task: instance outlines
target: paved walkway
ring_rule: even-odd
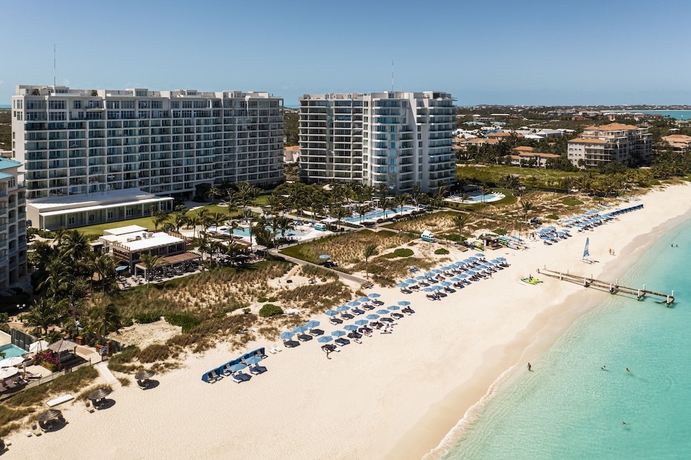
[[[325,270],[328,270],[337,275],[342,279],[354,282],[360,284],[367,282],[367,280],[353,275],[341,272],[337,270],[330,269],[323,266],[292,257],[282,253],[275,249],[270,249],[269,253],[278,257],[282,257],[288,261],[298,265],[310,265],[321,268]]]
[[[94,366],[101,376],[103,377],[107,384],[111,384],[117,382],[116,378],[111,372],[108,368],[107,360],[99,363]]]

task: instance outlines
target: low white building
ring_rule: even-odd
[[[146,228],[135,225],[122,227],[105,230],[103,236],[98,239],[103,246],[103,252],[109,254],[117,260],[128,265],[132,272],[140,262],[142,254],[151,254],[163,258],[164,265],[172,265],[200,258],[198,254],[186,254],[186,240],[165,232],[149,232]],[[185,256],[183,257],[172,257],[174,256]]]
[[[160,197],[153,194],[144,192],[139,189],[126,189],[106,192],[66,196],[55,196],[28,201],[27,210],[29,225],[41,229],[56,230],[61,227],[68,228],[73,228],[145,217],[160,210],[168,212],[173,210],[173,197]]]

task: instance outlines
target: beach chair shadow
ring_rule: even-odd
[[[104,398],[105,399],[99,401],[98,403],[94,402],[93,406],[98,410],[104,410],[108,409],[112,407],[116,404],[116,401],[112,399]]]

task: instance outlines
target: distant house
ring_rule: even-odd
[[[484,145],[497,145],[500,141],[499,139],[489,138],[475,138],[473,139],[464,140],[458,143],[458,149],[462,150],[466,150],[470,146],[475,146],[480,147]]]
[[[573,139],[568,142],[568,158],[574,166],[585,167],[595,167],[615,161],[624,162],[635,156],[646,159],[652,155],[652,134],[648,132],[646,128],[640,128],[635,126],[616,123],[612,123],[607,125],[586,127],[578,138]]]
[[[300,146],[285,146],[284,149],[284,163],[294,163],[299,161],[300,153]]]
[[[672,149],[673,151],[682,152],[687,152],[691,150],[691,136],[684,135],[678,134],[674,134],[662,137],[662,140],[666,142]]]
[[[501,131],[499,132],[495,132],[488,134],[487,138],[492,139],[496,139],[502,141],[512,137],[518,138],[522,138],[525,137],[521,134],[516,132]]]
[[[547,153],[537,152],[534,151],[533,147],[525,146],[514,147],[515,154],[509,156],[512,165],[519,166],[526,166],[532,164],[537,167],[546,167],[547,161],[551,159],[555,159],[559,158],[559,155]]]

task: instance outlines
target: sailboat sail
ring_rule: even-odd
[[[590,255],[589,252],[589,236],[586,240],[585,246],[583,254],[583,257],[584,259]]]

